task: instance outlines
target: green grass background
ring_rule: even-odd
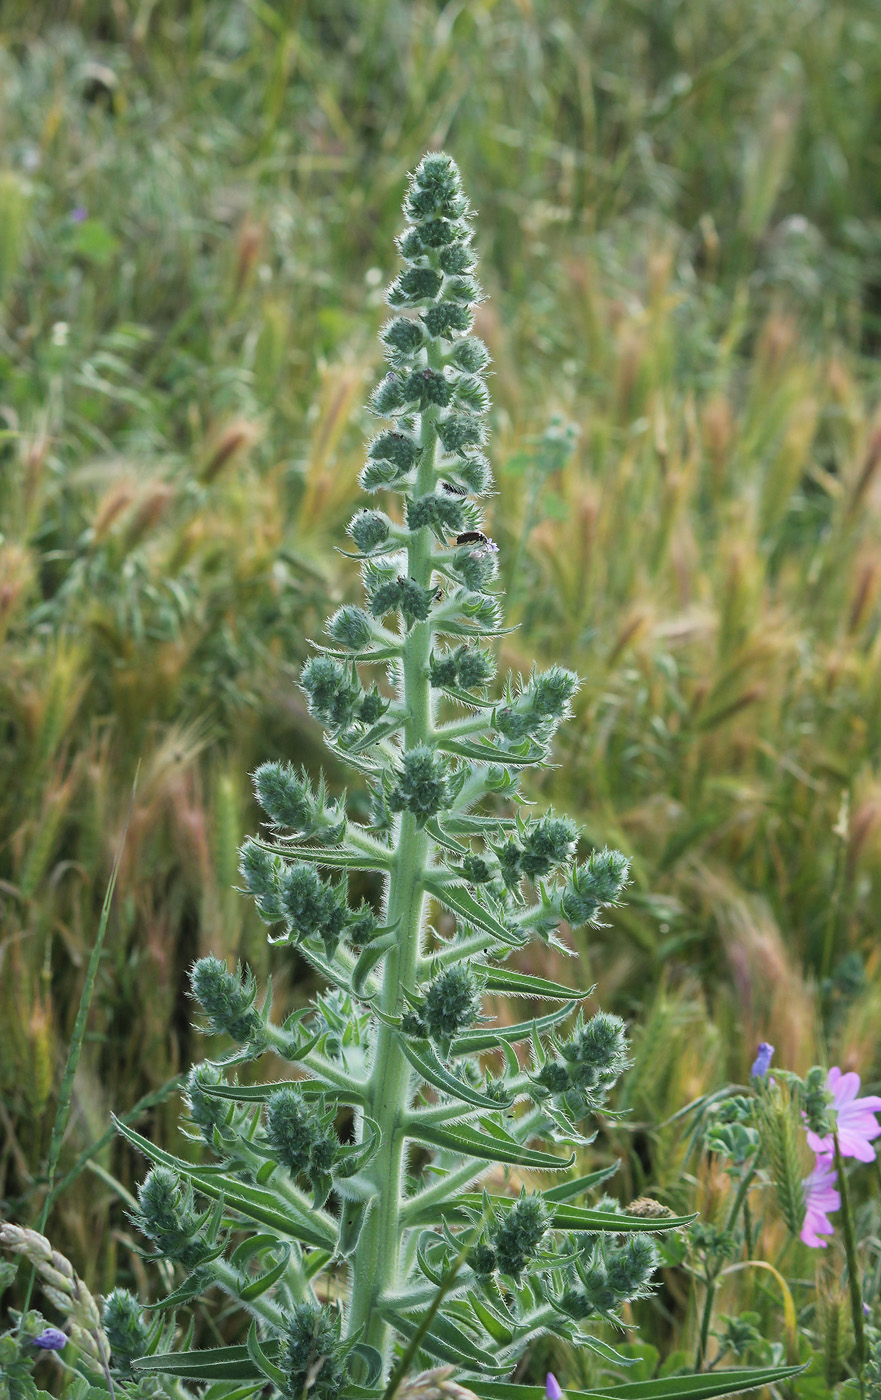
[[[485,303],[477,326],[494,354],[492,452],[499,490],[488,511],[517,630],[502,650],[502,668],[561,660],[586,678],[575,717],[531,795],[575,814],[589,842],[617,844],[635,860],[628,906],[551,974],[598,981],[603,1004],[632,1018],[637,1061],[620,1098],[629,1122],[599,1139],[597,1155],[624,1154],[624,1188],[712,1215],[720,1188],[709,1167],[684,1173],[685,1132],[660,1125],[689,1098],[746,1074],[759,1038],[775,1042],[779,1062],[801,1072],[819,1058],[881,1076],[877,931],[881,898],[881,417],[877,384],[881,323],[881,18],[875,0],[455,0],[34,2],[7,0],[0,12],[0,1084],[2,1214],[36,1221],[55,1093],[137,764],[140,773],[61,1173],[106,1134],[109,1110],[125,1111],[204,1053],[183,988],[186,965],[208,950],[269,970],[263,927],[234,890],[237,843],[257,824],[246,773],[268,756],[323,761],[295,677],[326,612],[356,591],[355,573],[334,551],[358,496],[367,393],[380,368],[377,341],[406,172],[429,147],[453,153],[475,206]],[[144,1168],[109,1140],[64,1187],[49,1232],[97,1291],[118,1274],[149,1286],[119,1199]],[[646,1327],[663,1352],[694,1327],[688,1284],[673,1274]],[[273,963],[288,1002],[307,995],[304,969],[283,952]],[[864,1236],[874,1238],[878,1179],[866,1168]],[[779,1333],[775,1302],[742,1279],[738,1286]],[[149,1120],[172,1143],[177,1107],[170,1099]]]

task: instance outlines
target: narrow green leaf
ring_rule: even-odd
[[[446,1070],[430,1046],[418,1049],[408,1037],[401,1035],[400,1046],[405,1056],[425,1081],[446,1093],[477,1107],[493,1110],[509,1106],[509,1100],[503,1102],[490,1098],[450,1073]]]
[[[513,1341],[513,1332],[505,1321],[490,1307],[488,1303],[473,1290],[468,1293],[468,1301],[477,1319],[496,1343],[502,1346],[510,1345]]]
[[[254,1381],[264,1383],[266,1377],[251,1358],[247,1346],[240,1345],[219,1348],[156,1354],[135,1359],[132,1364],[137,1373],[156,1372],[191,1380],[202,1380],[210,1382],[227,1381],[238,1383]]]
[[[552,1223],[552,1229],[580,1231],[595,1233],[651,1233],[687,1226],[697,1217],[693,1214],[677,1217],[647,1218],[623,1215],[618,1213],[563,1205],[556,1207]],[[454,1224],[463,1224],[469,1221],[468,1211],[481,1210],[484,1204],[483,1193],[463,1193],[449,1202],[441,1202],[413,1219],[412,1223],[425,1225],[442,1221]],[[492,1195],[487,1198],[491,1205],[500,1212],[509,1209],[515,1204],[515,1197]],[[551,1199],[549,1193],[542,1193],[547,1201]],[[594,1174],[602,1178],[610,1173]]]
[[[375,939],[361,951],[352,974],[351,982],[352,990],[356,997],[362,997],[366,980],[371,971],[388,950],[396,946],[399,940],[396,934],[394,931]]]
[[[582,992],[576,991],[572,988],[502,966],[493,966],[487,970],[485,990],[512,995],[520,995],[555,1000],[569,1000],[574,997],[578,1002],[590,996],[593,989]]]
[[[438,1360],[464,1366],[470,1370],[477,1366],[485,1375],[487,1371],[501,1375],[509,1366],[493,1366],[490,1353],[469,1337],[447,1318],[436,1314],[431,1326],[420,1338],[419,1348]],[[420,1324],[420,1318],[411,1319],[395,1309],[379,1307],[383,1318],[407,1341],[413,1336]]]
[[[523,940],[520,935],[511,932],[491,913],[482,906],[465,888],[460,886],[440,885],[432,881],[426,881],[426,888],[431,895],[453,912],[499,941],[516,947],[521,945]],[[571,997],[571,989],[567,989],[567,997]]]
[[[363,752],[374,744],[396,732],[403,727],[406,721],[406,715],[401,715],[381,720],[374,725],[350,745],[340,745],[341,750],[345,753],[358,754]]]
[[[451,739],[444,742],[442,734],[437,746],[442,750],[471,760],[493,764],[502,764],[508,767],[520,767],[531,766],[541,763],[546,756],[545,750],[534,745],[526,754],[519,754],[515,751],[507,750],[490,742],[473,742]]]
[[[514,1025],[474,1032],[457,1037],[452,1043],[451,1052],[453,1056],[470,1054],[476,1051],[483,1051],[498,1048],[504,1043],[515,1043],[529,1038],[534,1029],[539,1032],[549,1029],[563,1020],[573,1011],[579,1003],[572,999],[560,1009],[539,1018],[534,1018]]]
[[[327,1084],[321,1081],[303,1078],[295,1080],[282,1080],[250,1085],[222,1085],[205,1086],[204,1091],[208,1096],[245,1103],[250,1102],[264,1102],[277,1090],[287,1088],[297,1088],[307,1097],[324,1094],[345,1105],[362,1105],[366,1097],[354,1090],[341,1090],[335,1085]]]
[[[607,1167],[598,1170],[592,1173],[561,1184],[542,1192],[544,1199],[549,1202],[554,1203],[570,1200],[575,1196],[583,1194],[610,1179],[617,1171],[620,1163],[616,1160]]]
[[[457,1154],[494,1162],[503,1162],[523,1167],[544,1170],[565,1170],[571,1167],[576,1159],[574,1151],[568,1158],[557,1157],[550,1153],[525,1147],[484,1119],[479,1130],[469,1125],[459,1124],[454,1131],[413,1120],[407,1128],[407,1136]]]
[[[805,1365],[761,1368],[731,1368],[711,1373],[630,1382],[588,1391],[566,1389],[567,1400],[712,1400],[766,1386],[778,1385],[805,1370]],[[469,1387],[483,1400],[545,1400],[544,1386],[528,1386],[469,1378]]]
[[[248,1355],[262,1374],[280,1390],[284,1393],[286,1382],[285,1375],[281,1370],[267,1355],[263,1349],[257,1336],[256,1321],[252,1321],[247,1338],[247,1347]]]
[[[382,871],[388,868],[390,861],[379,853],[374,854],[367,852],[341,850],[333,847],[287,846],[253,837],[251,842],[259,848],[292,860],[308,862],[328,868],[346,868],[365,871]]]
[[[275,1265],[245,1285],[239,1292],[239,1296],[242,1301],[247,1303],[267,1292],[272,1286],[282,1278],[288,1267],[290,1255],[290,1245],[286,1242],[276,1241],[276,1248],[281,1248],[282,1256]]]

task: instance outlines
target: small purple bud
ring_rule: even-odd
[[[762,1042],[759,1046],[756,1058],[751,1068],[751,1076],[754,1078],[762,1078],[766,1076],[768,1072],[774,1052],[774,1047],[767,1042]]]
[[[45,1350],[59,1351],[65,1347],[69,1339],[66,1334],[57,1328],[48,1325],[39,1336],[32,1339],[32,1345]]]
[[[555,1376],[549,1372],[546,1378],[546,1400],[563,1400],[563,1392]]]
[[[864,1314],[867,1317],[871,1315],[871,1308],[867,1302],[863,1301],[862,1306]]]
[[[87,220],[87,211],[85,207],[77,204],[72,211],[70,217],[72,223],[79,224]]]

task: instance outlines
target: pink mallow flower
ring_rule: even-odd
[[[876,1153],[870,1142],[881,1134],[881,1126],[874,1115],[881,1110],[881,1097],[875,1096],[856,1097],[860,1087],[860,1077],[856,1072],[843,1073],[838,1066],[830,1068],[825,1087],[834,1096],[830,1108],[835,1111],[839,1146],[842,1157],[853,1157],[863,1162],[875,1161]],[[811,1148],[818,1156],[832,1154],[834,1149],[832,1135],[821,1137],[809,1130],[806,1137]]]
[[[828,1212],[839,1210],[841,1203],[840,1193],[835,1189],[838,1174],[831,1168],[832,1158],[829,1154],[817,1156],[815,1169],[804,1181],[806,1212],[799,1238],[811,1248],[827,1247],[828,1241],[819,1236],[834,1234],[834,1228],[828,1217]]]

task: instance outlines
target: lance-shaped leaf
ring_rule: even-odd
[[[620,1163],[617,1159],[608,1166],[587,1175],[566,1182],[542,1192],[544,1199],[550,1203],[557,1203],[570,1200],[591,1190],[611,1178],[618,1170]]]
[[[443,1150],[492,1162],[501,1162],[539,1170],[566,1170],[575,1162],[575,1153],[564,1159],[547,1152],[523,1146],[497,1126],[484,1119],[480,1121],[480,1130],[466,1124],[460,1124],[453,1130],[430,1124],[423,1124],[414,1118],[407,1124],[407,1136]]]
[[[419,1345],[421,1350],[438,1360],[465,1367],[470,1371],[476,1367],[483,1373],[503,1374],[509,1367],[505,1365],[493,1365],[492,1353],[487,1351],[486,1344],[471,1338],[448,1318],[437,1313],[429,1329],[422,1334]],[[412,1319],[396,1308],[380,1306],[382,1317],[408,1341],[420,1326],[421,1319],[417,1316]]]
[[[631,1382],[585,1391],[566,1389],[567,1400],[711,1400],[769,1386],[777,1386],[803,1372],[806,1366],[752,1368],[731,1368],[710,1373]],[[469,1378],[468,1385],[482,1400],[545,1400],[545,1388],[541,1386],[527,1386]]]
[[[510,1044],[530,1038],[534,1030],[539,1032],[549,1029],[563,1020],[574,1010],[578,1003],[572,1000],[561,1008],[542,1017],[499,1028],[473,1032],[456,1037],[451,1044],[451,1055],[456,1056],[495,1049],[506,1043]]]
[[[546,749],[533,744],[526,752],[521,752],[517,749],[505,749],[491,742],[475,742],[451,738],[445,741],[442,732],[437,746],[446,752],[475,761],[496,764],[502,764],[508,767],[522,767],[531,766],[541,763],[546,756]]]
[[[501,1346],[506,1346],[512,1344],[514,1338],[512,1329],[507,1320],[495,1311],[484,1298],[475,1291],[470,1291],[467,1296],[469,1304],[475,1316],[494,1342]]]
[[[288,1202],[280,1199],[277,1193],[247,1184],[214,1169],[195,1166],[157,1147],[130,1127],[115,1120],[118,1129],[127,1140],[153,1162],[168,1167],[190,1182],[204,1195],[216,1200],[222,1193],[227,1207],[241,1215],[282,1235],[319,1248],[335,1248],[336,1228],[331,1218],[320,1212],[294,1212]]]
[[[695,1214],[680,1217],[670,1216],[651,1218],[565,1205],[557,1205],[551,1223],[551,1229],[581,1231],[593,1233],[649,1233],[685,1227],[696,1218]],[[486,1197],[481,1193],[465,1193],[450,1201],[438,1203],[412,1219],[411,1224],[428,1224],[443,1221],[453,1224],[470,1224],[474,1212],[484,1209],[487,1199],[493,1208],[502,1213],[516,1205],[515,1197],[492,1195]],[[553,1193],[543,1193],[545,1200],[549,1200]]]
[[[403,641],[353,652],[340,648],[335,648],[323,642],[319,643],[311,639],[306,639],[309,645],[326,655],[345,662],[375,662],[392,659],[401,655],[403,650]]]
[[[458,855],[465,855],[469,853],[470,848],[457,840],[444,831],[437,818],[433,818],[425,823],[425,830],[439,846]]]
[[[253,1381],[261,1385],[265,1383],[265,1376],[250,1355],[246,1345],[237,1345],[217,1348],[155,1354],[138,1358],[132,1362],[133,1369],[140,1373],[157,1373],[176,1376],[188,1380],[214,1382],[224,1381],[238,1383]]]
[[[365,1102],[365,1094],[354,1088],[344,1090],[333,1084],[329,1084],[306,1078],[293,1080],[282,1080],[250,1085],[205,1085],[202,1090],[207,1096],[240,1102],[264,1102],[274,1093],[280,1089],[295,1088],[308,1097],[327,1095],[342,1104],[358,1106]]]
[[[426,890],[451,911],[499,941],[514,947],[522,946],[523,940],[521,934],[510,931],[466,889],[461,886],[446,885],[434,880],[426,880]],[[572,996],[570,988],[566,996]]]
[[[443,1092],[477,1107],[493,1110],[509,1106],[511,1101],[490,1098],[446,1070],[432,1048],[425,1042],[421,1043],[419,1049],[406,1036],[402,1036],[400,1042],[402,1052],[424,1080]]]
[[[483,971],[485,990],[508,995],[519,995],[552,1000],[569,1000],[574,998],[578,1001],[584,1000],[591,995],[593,988],[586,991],[575,991],[571,988],[545,979],[502,966],[491,966]]]
[[[382,739],[389,737],[403,727],[406,721],[406,715],[396,715],[381,720],[371,727],[366,733],[350,743],[337,740],[338,747],[346,754],[360,754]]]
[[[263,1376],[284,1393],[286,1386],[286,1378],[282,1370],[277,1366],[272,1358],[262,1347],[257,1335],[256,1322],[252,1321],[247,1338],[247,1350],[249,1356]]]
[[[351,979],[352,992],[357,997],[363,996],[366,982],[369,975],[373,968],[390,949],[396,946],[399,940],[396,930],[391,930],[387,933],[376,938],[361,951],[353,971]]]
[[[250,838],[253,845],[272,854],[314,864],[328,868],[346,868],[365,871],[383,871],[389,868],[392,856],[386,857],[380,852],[363,851],[296,845],[287,846],[277,843],[265,841],[260,838]]]

